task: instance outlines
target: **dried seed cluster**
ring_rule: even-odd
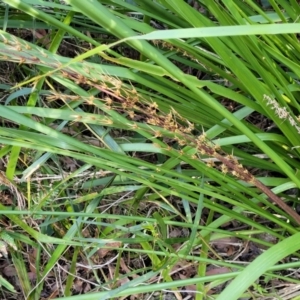
[[[225,174],[229,172],[233,175],[243,180],[250,181],[252,177],[237,161],[218,153],[219,148],[211,143],[207,140],[204,133],[195,139],[191,134],[194,129],[194,125],[185,119],[173,109],[167,114],[163,114],[158,108],[158,104],[150,99],[146,99],[140,96],[137,90],[132,86],[124,83],[118,78],[106,75],[101,75],[96,79],[92,79],[76,72],[69,68],[59,71],[63,77],[70,79],[78,84],[92,86],[97,89],[102,93],[103,97],[84,97],[60,94],[61,93],[54,93],[46,99],[53,101],[59,99],[65,102],[70,101],[84,101],[86,104],[93,105],[96,100],[104,102],[107,108],[126,112],[129,118],[134,121],[141,120],[150,125],[159,127],[173,134],[173,137],[182,147],[188,144],[196,146],[200,154],[216,158],[223,163],[218,168]],[[11,47],[14,51],[21,52],[23,48],[28,49],[29,45],[20,43],[18,39],[9,41],[1,34],[2,41]],[[161,46],[170,50],[182,51],[168,42],[162,42]],[[24,57],[20,56],[19,64],[30,61],[37,63],[37,58],[29,57]],[[162,136],[160,129],[152,129],[156,137]],[[207,166],[214,167],[214,163],[210,161]],[[47,53],[41,53],[41,57],[47,57]],[[277,106],[276,111],[282,112]],[[275,105],[269,98],[269,103]],[[183,55],[188,56],[183,50]],[[153,43],[160,43],[160,41],[156,41]],[[80,121],[79,115],[77,120]],[[87,69],[86,73],[90,73]]]
[[[82,76],[72,73],[65,73],[63,75],[77,82],[77,83],[90,85],[98,89],[106,95],[104,98],[88,97],[80,97],[80,99],[92,106],[95,100],[103,101],[109,109],[121,110],[127,113],[128,117],[132,120],[139,120],[141,119],[149,125],[156,126],[172,134],[174,140],[182,146],[189,145],[195,146],[201,155],[206,155],[217,159],[221,164],[216,165],[211,159],[206,163],[210,167],[216,167],[224,174],[231,174],[239,179],[249,182],[254,182],[254,176],[247,171],[233,156],[222,152],[219,146],[209,141],[204,132],[196,138],[191,134],[194,129],[194,125],[182,117],[178,112],[173,109],[168,113],[164,114],[160,111],[157,103],[141,97],[133,86],[126,85],[119,79],[106,75],[102,76],[101,81],[94,82]],[[74,96],[55,94],[47,98],[50,99],[79,100],[79,96]],[[162,136],[161,130],[157,129],[152,129],[156,138]],[[138,124],[135,124],[135,128],[131,127],[133,129],[138,129]]]
[[[158,105],[150,99],[146,100],[139,96],[137,91],[131,86],[130,88],[117,78],[103,75],[99,75],[97,79],[91,79],[89,69],[83,64],[82,71],[82,75],[69,67],[59,72],[65,77],[74,81],[78,84],[85,84],[96,88],[105,95],[102,100],[109,110],[114,104],[114,109],[121,109],[127,113],[130,119],[135,120],[140,117],[149,124],[149,128],[158,136],[162,135],[159,129],[150,128],[152,126],[158,126],[169,132],[180,145],[192,145],[196,147],[200,154],[206,155],[214,158],[222,162],[218,167],[224,174],[230,173],[234,176],[247,182],[251,182],[268,196],[300,224],[300,216],[268,188],[260,182],[251,174],[233,157],[221,152],[220,148],[207,140],[204,133],[195,139],[193,135],[190,135],[195,126],[182,118],[174,109],[164,115],[158,109]],[[54,68],[62,68],[61,64],[50,61],[44,62],[42,60],[46,61],[48,56],[44,50],[38,50],[38,57],[28,54],[25,50],[30,50],[30,45],[15,38],[7,39],[4,34],[0,34],[0,42],[7,44],[7,49],[2,50],[0,58],[12,61],[16,61],[20,64],[25,63],[29,63],[37,64],[42,63]],[[273,99],[265,95],[264,99],[268,101],[267,105],[270,105],[280,119],[288,120],[291,125],[300,133],[300,127],[297,122],[299,122],[298,118],[294,118],[288,110],[284,107],[283,108]],[[84,101],[90,105],[94,104],[97,98],[93,97],[87,97]],[[173,45],[163,42],[163,47],[174,50]],[[139,128],[138,123],[131,124],[131,128]],[[24,205],[23,199],[19,199],[20,207]],[[214,167],[214,162],[209,162],[208,167]],[[46,76],[58,71],[58,70],[47,72]],[[71,98],[65,95],[62,99],[66,100]],[[54,94],[50,100],[54,100],[57,95]],[[182,54],[189,57],[183,50]],[[78,122],[82,117],[78,115]],[[182,51],[177,48],[174,51]],[[194,61],[196,58],[190,57]],[[79,102],[83,99],[80,97]],[[197,158],[197,154],[193,157]]]

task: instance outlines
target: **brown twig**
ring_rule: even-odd
[[[275,194],[267,187],[262,183],[256,179],[255,180],[254,185],[258,188],[264,193],[273,201],[283,210],[290,216],[291,216],[298,225],[300,225],[300,215],[289,206],[279,197]]]
[[[279,197],[274,193],[266,186],[261,182],[254,177],[250,172],[240,164],[237,163],[237,161],[232,160],[219,154],[215,152],[214,155],[219,160],[232,171],[232,174],[246,182],[252,183],[254,185],[265,194],[274,202],[284,211],[291,217],[292,217],[297,224],[300,225],[300,215],[289,206]]]

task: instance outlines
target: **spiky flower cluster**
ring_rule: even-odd
[[[156,46],[162,45],[161,46],[161,47],[167,49],[171,51],[172,51],[176,50],[174,51],[179,52],[179,48],[177,47],[173,47],[175,46],[170,43],[162,40],[153,40],[152,43]]]
[[[181,134],[190,134],[194,129],[194,125],[181,116],[175,109],[171,108],[170,112],[166,114],[163,113],[158,110],[158,104],[150,98],[142,97],[132,85],[125,84],[119,79],[106,75],[102,75],[100,79],[96,82],[86,78],[84,76],[64,71],[62,75],[74,81],[78,84],[86,84],[99,90],[103,96],[102,98],[90,97],[80,97],[80,100],[84,100],[87,104],[92,105],[96,99],[105,103],[108,108],[125,112],[132,121],[143,121],[150,125],[159,127],[174,134],[176,134],[174,138],[180,145],[184,145],[186,142],[182,139]],[[76,96],[70,96],[58,94],[55,94],[47,98],[50,100],[59,99],[66,100],[66,98],[77,100]],[[155,130],[155,137],[161,136],[160,130]]]
[[[150,116],[146,119],[147,123],[156,126],[158,126],[166,130],[176,134],[176,135],[175,139],[182,145],[186,143],[186,141],[183,141],[181,135],[185,133],[191,133],[191,132],[194,128],[194,124],[191,123],[186,120],[179,115],[177,111],[172,108],[170,112],[166,115],[162,114],[158,114],[157,109],[158,109],[158,105],[154,102],[153,103],[149,105],[147,110],[146,111],[149,115]]]
[[[248,182],[254,182],[254,176],[241,164],[238,161],[233,155],[227,155],[226,153],[222,153],[220,146],[213,143],[208,140],[205,133],[202,133],[196,140],[195,144],[200,154],[215,158],[217,162],[218,160],[221,164],[216,165],[214,160],[208,160],[207,165],[210,167],[215,167],[219,169],[223,174],[229,173],[241,180]]]
[[[277,101],[266,95],[264,95],[264,100],[267,100],[267,104],[269,107],[270,105],[272,110],[275,110],[275,114],[281,119],[286,120],[288,120],[291,125],[296,128],[298,133],[300,134],[300,127],[297,122],[300,120],[295,121],[295,120],[291,115],[289,111],[288,111],[286,107],[281,107]]]
[[[85,98],[81,97],[82,100],[91,105],[95,99],[104,101],[107,106],[116,110],[121,110],[127,113],[128,117],[132,120],[141,120],[152,126],[158,127],[172,134],[174,140],[178,142],[180,146],[191,145],[196,147],[201,155],[205,155],[216,159],[222,163],[216,165],[210,160],[206,165],[218,168],[224,174],[229,173],[238,178],[248,182],[253,181],[253,176],[232,156],[225,153],[220,153],[220,147],[209,141],[204,133],[195,138],[191,133],[194,129],[194,124],[182,117],[175,109],[171,108],[170,112],[165,114],[160,111],[157,103],[146,99],[140,96],[135,88],[124,84],[120,79],[111,77],[106,75],[102,76],[101,81],[94,82],[79,75],[78,74],[63,74],[74,80],[78,83],[91,85],[107,95],[103,98],[87,97]],[[66,99],[66,97],[73,100],[78,100],[78,96],[68,96],[54,95],[53,98],[58,97],[61,99]],[[155,137],[163,136],[159,129],[153,129]]]
[[[103,75],[98,79],[91,80],[80,74],[75,73],[71,72],[63,71],[60,73],[65,77],[70,79],[74,81],[78,84],[93,86],[95,88],[99,90],[101,98],[91,97],[80,97],[80,99],[84,99],[89,105],[93,105],[93,100],[100,100],[104,102],[110,109],[113,105],[117,105],[114,108],[120,107],[124,110],[129,111],[136,108],[136,105],[139,99],[136,89],[132,86],[125,85],[120,79],[107,75]],[[65,96],[72,100],[72,96]],[[130,116],[134,116],[134,113],[131,112]]]
[[[148,99],[141,97],[133,86],[124,84],[121,80],[107,75],[103,75],[100,81],[95,82],[77,74],[63,74],[78,83],[91,85],[106,95],[102,98],[88,97],[82,99],[92,106],[94,99],[103,100],[108,107],[126,112],[129,118],[133,120],[142,120],[148,124],[162,129],[171,133],[173,137],[181,146],[190,145],[194,145],[198,150],[201,155],[205,155],[216,159],[220,163],[215,165],[211,160],[206,164],[210,167],[216,167],[224,174],[229,173],[238,178],[247,182],[253,182],[254,176],[247,171],[233,156],[222,153],[219,146],[209,141],[204,133],[195,138],[191,133],[194,129],[194,125],[181,116],[177,111],[172,108],[169,113],[165,114],[160,111],[157,103]],[[158,128],[154,131],[156,138],[162,135]],[[79,96],[67,96],[71,99],[75,100]]]
[[[300,225],[300,216],[290,207],[267,187],[259,181],[245,168],[240,164],[236,158],[223,152],[218,145],[216,145],[207,139],[205,133],[195,138],[191,132],[195,127],[182,117],[173,109],[168,113],[164,115],[158,108],[158,104],[150,100],[147,101],[139,96],[137,91],[133,88],[128,88],[128,85],[123,85],[122,80],[107,77],[101,82],[94,82],[88,79],[81,78],[77,75],[72,74],[73,79],[77,80],[78,82],[88,84],[98,89],[106,95],[103,100],[109,108],[116,103],[118,108],[120,108],[127,112],[130,119],[135,119],[135,112],[138,112],[138,116],[148,123],[150,130],[155,133],[155,137],[162,136],[159,127],[169,132],[172,137],[182,146],[186,145],[195,146],[198,150],[200,154],[211,157],[219,162],[216,166],[212,160],[207,165],[210,167],[216,167],[224,174],[230,173],[237,178],[246,182],[250,182],[258,188],[277,204]],[[300,129],[288,112],[280,107],[276,101],[266,97],[269,106],[271,104],[280,118],[287,118],[292,125],[296,127],[299,133]],[[86,103],[93,104],[94,98],[89,97]],[[134,128],[138,128],[138,123],[134,123]],[[151,128],[153,125],[159,129]],[[198,159],[195,154],[193,158]]]

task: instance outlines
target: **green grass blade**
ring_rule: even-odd
[[[230,299],[234,300],[239,298],[245,290],[249,287],[269,268],[287,256],[299,250],[300,248],[300,233],[297,233],[289,237],[270,248],[257,258],[238,275],[225,289],[217,298],[217,300],[226,300]]]

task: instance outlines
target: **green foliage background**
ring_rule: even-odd
[[[63,257],[71,264],[64,287],[58,297],[69,299],[109,299],[171,289],[179,297],[177,290],[192,284],[196,285],[195,299],[237,299],[270,294],[257,288],[263,281],[267,285],[275,278],[294,283],[300,283],[292,276],[283,276],[288,264],[276,264],[285,257],[298,257],[299,239],[297,214],[294,210],[298,202],[299,176],[299,106],[300,8],[297,0],[244,1],[195,1],[189,4],[182,0],[154,1],[89,0],[48,1],[36,0],[3,0],[0,39],[0,60],[14,63],[16,75],[1,84],[3,98],[0,109],[2,124],[0,128],[0,156],[8,161],[0,180],[4,190],[10,190],[16,201],[8,206],[0,203],[0,210],[13,230],[1,229],[14,238],[14,244],[9,245],[25,299],[40,299],[47,275]],[[116,278],[103,280],[95,270],[93,293],[77,296],[72,291],[78,258],[84,256],[89,266],[93,265],[93,255],[101,248],[117,250]],[[253,242],[268,249],[245,267],[212,254],[212,242],[221,238],[238,236],[240,240]],[[137,277],[120,286],[115,285],[120,275],[120,260],[124,252],[133,259],[138,252],[150,261],[146,267],[131,271]],[[18,253],[29,246],[37,249],[35,268],[41,271],[34,286],[26,276],[26,259]],[[197,265],[195,277],[177,281],[168,273],[182,259]],[[28,42],[21,31],[48,29],[44,39]],[[229,268],[226,274],[206,276],[206,268],[211,265]],[[169,234],[173,228],[188,228],[188,236],[171,238]],[[226,288],[208,296],[207,292],[234,278]],[[276,238],[276,245],[258,238],[260,232]],[[237,223],[243,230],[232,231],[223,225]],[[66,158],[78,163],[66,173]],[[289,210],[275,204],[277,198],[283,203],[288,202]],[[90,228],[90,237],[83,236],[83,228]],[[153,283],[148,282],[160,274],[162,281]],[[61,47],[68,47],[67,52],[71,57],[61,54]],[[102,206],[108,199],[112,203],[106,211]],[[13,292],[6,279],[2,278],[2,284]],[[288,268],[298,268],[300,263],[296,260]],[[50,258],[45,262],[45,252]]]

